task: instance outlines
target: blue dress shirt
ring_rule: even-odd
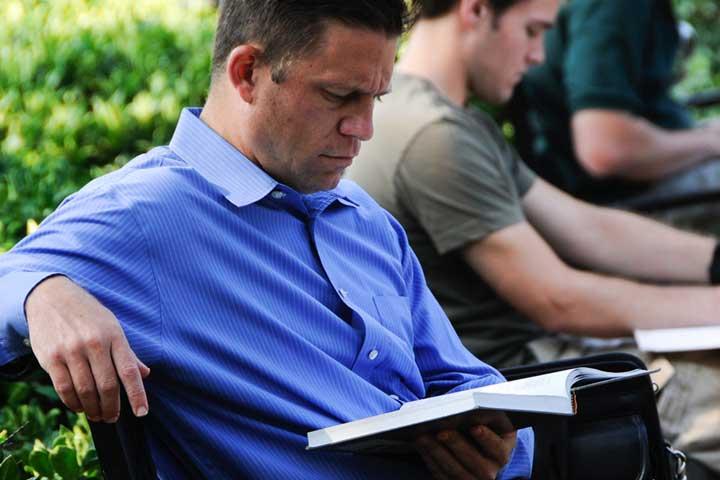
[[[117,316],[135,352],[153,371],[145,383],[149,399],[148,438],[161,478],[185,479],[184,465],[189,462],[212,478],[379,479],[427,478],[422,462],[399,461],[331,452],[305,451],[307,431],[397,409],[401,402],[502,381],[499,374],[466,351],[426,286],[422,271],[399,224],[355,184],[343,180],[335,190],[303,195],[274,180],[203,123],[197,109],[185,109],[170,144],[141,155],[119,170],[97,179],[64,201],[36,232],[0,258],[0,365],[28,353],[24,300],[34,286],[49,275],[62,273],[89,291]],[[502,478],[530,477],[533,447],[532,430],[521,430],[513,457]]]

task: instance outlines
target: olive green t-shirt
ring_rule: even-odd
[[[537,326],[516,312],[505,302],[466,264],[461,254],[463,247],[501,229],[525,221],[521,200],[534,181],[534,175],[520,160],[491,117],[478,110],[461,108],[455,105],[428,82],[413,76],[397,74],[393,77],[392,92],[376,105],[374,117],[375,131],[373,139],[363,145],[359,156],[347,173],[347,177],[357,182],[398,219],[408,233],[410,243],[423,266],[428,284],[449,317],[464,343],[475,355],[491,364],[501,366],[533,360],[525,346],[528,341],[543,334]]]
[[[670,98],[669,92],[674,78],[674,66],[679,39],[670,0],[571,0],[560,11],[556,26],[545,34],[546,60],[544,64],[529,70],[519,90],[526,104],[520,115],[526,113],[526,122],[534,140],[525,159],[532,168],[548,181],[575,196],[599,203],[618,202],[647,188],[647,184],[614,180],[598,180],[587,174],[577,161],[574,153],[570,123],[572,115],[579,110],[595,108],[625,111],[668,129],[689,128],[693,123],[684,108]]]

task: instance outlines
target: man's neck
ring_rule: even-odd
[[[462,60],[461,50],[462,46],[456,27],[452,22],[456,21],[454,16],[446,16],[438,19],[428,20],[422,20],[415,26],[410,35],[404,52],[395,69],[400,72],[420,77],[429,81],[453,102],[460,106],[464,105],[468,97],[467,73]]]
[[[221,87],[211,88],[206,102],[201,113],[200,118],[205,124],[237,149],[244,155],[254,163],[257,163],[243,136],[246,130],[239,128],[240,122],[238,118],[239,113],[232,107],[233,102],[228,99],[228,93]]]

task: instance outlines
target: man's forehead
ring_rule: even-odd
[[[382,93],[389,88],[397,44],[397,37],[389,37],[384,33],[361,28],[330,23],[326,31],[324,40],[319,48],[305,59],[308,69],[304,72],[316,82],[320,82],[329,87],[348,89],[375,94]]]

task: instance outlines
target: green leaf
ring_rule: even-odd
[[[50,451],[50,460],[54,468],[56,473],[60,475],[64,480],[77,480],[80,476],[81,470],[77,460],[77,455],[75,450],[66,446],[59,446]]]
[[[10,389],[10,392],[8,397],[7,404],[11,406],[15,406],[27,400],[32,392],[31,386],[26,383],[20,382],[12,385]]]
[[[18,466],[13,457],[14,456],[7,456],[0,464],[0,480],[20,480],[20,474]]]
[[[33,474],[40,475],[52,478],[53,477],[54,469],[50,460],[49,452],[45,449],[39,449],[36,445],[29,457],[27,466],[31,468]]]

